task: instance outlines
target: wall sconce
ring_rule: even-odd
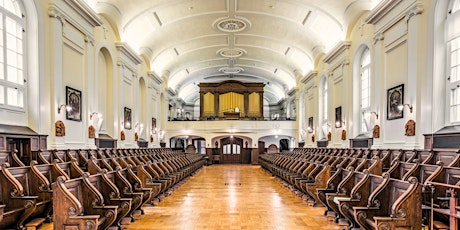
[[[59,106],[57,110],[59,115],[60,113],[60,112],[63,107],[65,107],[68,112],[72,110],[72,107],[68,105],[64,104],[63,104]]]
[[[370,111],[370,114],[374,114],[376,117],[377,120],[379,116],[377,112],[372,111],[371,113]]]
[[[409,108],[409,112],[412,113],[413,111],[413,106],[410,104],[402,104],[398,106],[398,107],[399,110],[403,110],[405,105],[406,106]]]
[[[95,114],[96,116],[97,114],[98,118],[101,118],[102,116],[103,115],[97,112],[94,112],[90,114],[90,120],[92,120],[92,118]]]
[[[335,124],[336,129],[337,128],[342,128],[340,127],[345,126],[345,120],[343,117],[341,121],[337,121]]]

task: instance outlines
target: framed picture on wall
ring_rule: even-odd
[[[124,107],[124,129],[131,130],[132,125],[131,114],[131,109],[126,107]]]
[[[76,121],[81,121],[82,119],[81,113],[82,107],[82,101],[81,99],[82,95],[81,91],[75,89],[70,87],[66,86],[66,105],[70,107],[71,108],[66,110],[66,119]]]
[[[313,117],[309,117],[308,120],[308,131],[309,133],[313,133]]]
[[[152,118],[152,125],[151,123],[152,134],[155,134],[156,132],[156,126],[157,128],[156,123],[156,118]]]
[[[335,108],[335,127],[337,128],[341,128],[342,126],[342,110],[341,106]]]
[[[402,84],[395,87],[388,89],[387,94],[387,120],[391,120],[403,118],[403,109],[401,109],[401,106],[403,106],[404,98],[404,84]]]

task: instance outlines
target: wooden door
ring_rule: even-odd
[[[244,150],[243,148],[242,157],[242,164],[251,164],[251,161],[252,149],[246,148]]]
[[[240,164],[242,161],[242,157],[241,157],[243,149],[243,140],[239,138],[235,137],[230,137],[222,139],[221,140],[221,163],[227,163]]]

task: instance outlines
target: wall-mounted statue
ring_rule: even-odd
[[[379,125],[375,125],[373,129],[372,137],[375,138],[380,138],[380,127]]]
[[[96,130],[94,126],[92,125],[90,126],[89,126],[88,130],[88,134],[89,138],[95,138],[95,134]]]
[[[331,141],[332,136],[331,132],[328,132],[327,136],[327,140],[330,141]]]
[[[125,139],[125,135],[124,130],[122,130],[120,136],[120,140],[124,141]]]
[[[55,127],[55,136],[65,136],[65,126],[63,122],[64,121],[59,120],[57,122],[56,120]]]
[[[346,130],[342,130],[341,140],[342,138],[342,140],[346,140]]]
[[[416,126],[414,119],[413,121],[412,119],[408,121],[405,126],[405,135],[408,136],[415,136],[415,124]]]
[[[154,140],[154,136],[152,135],[150,135],[150,142],[153,142]]]
[[[135,132],[134,137],[135,141],[138,141],[139,137],[138,138],[138,134],[139,133]]]

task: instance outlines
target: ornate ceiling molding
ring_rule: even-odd
[[[237,58],[242,56],[248,53],[247,52],[247,51],[241,48],[222,48],[224,49],[219,49],[217,52],[217,54],[221,55],[222,57],[229,58]]]
[[[230,33],[240,32],[244,30],[249,27],[250,27],[251,24],[249,20],[241,17],[237,18],[229,18],[225,17],[227,18],[220,18],[213,22],[213,27],[223,32]]]
[[[237,74],[244,71],[244,69],[240,67],[223,67],[219,69],[219,71],[224,73],[227,74]]]

